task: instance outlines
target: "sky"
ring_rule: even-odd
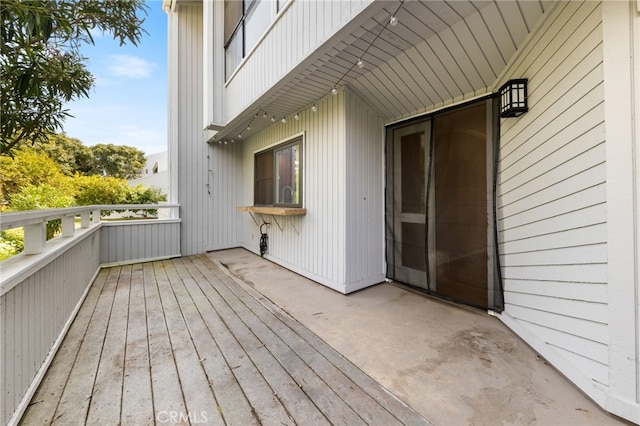
[[[138,46],[126,45],[121,47],[110,35],[94,34],[95,46],[88,45],[82,48],[83,55],[88,58],[87,67],[94,76],[96,81],[89,98],[83,98],[65,105],[72,116],[65,121],[63,131],[70,137],[78,139],[88,146],[99,144],[110,144],[134,146],[149,155],[167,150],[167,16],[161,9],[162,0],[147,0],[148,12],[143,28],[149,33],[144,35]]]

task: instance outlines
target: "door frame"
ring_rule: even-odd
[[[490,94],[473,100],[452,105],[404,120],[391,123],[385,126],[385,158],[384,162],[385,172],[385,246],[386,276],[393,280],[396,254],[392,248],[394,243],[393,230],[395,218],[394,213],[394,184],[389,185],[389,166],[393,167],[394,153],[393,133],[396,129],[413,125],[427,120],[431,122],[430,131],[433,138],[433,119],[438,115],[466,107],[475,103],[486,102],[487,127],[487,135],[486,151],[487,171],[486,177],[487,189],[487,305],[489,310],[496,312],[502,312],[504,308],[503,280],[500,266],[499,239],[497,220],[497,166],[499,151],[500,122],[498,112],[498,99],[496,94]],[[427,288],[402,283],[421,292],[441,298],[464,304],[463,301],[450,299],[437,293],[431,287],[431,279],[427,279]],[[427,188],[427,209],[429,209],[429,198],[433,196],[432,192]],[[427,261],[427,274],[432,275],[431,269]],[[434,153],[430,152],[429,157]]]

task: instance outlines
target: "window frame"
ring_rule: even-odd
[[[265,29],[269,28],[274,19],[274,12],[278,5],[278,0],[234,0],[242,3],[241,14],[232,31],[227,34],[227,27],[224,28],[225,37],[224,42],[224,49],[225,53],[224,57],[225,81],[229,81],[253,47],[247,48],[246,39],[246,22],[252,15],[262,1],[268,1],[271,6],[269,18],[270,24],[265,27]],[[229,48],[236,39],[236,37],[241,37],[238,41],[240,45],[241,56],[232,69],[229,69],[227,53]],[[226,27],[227,23],[225,20],[224,24]],[[225,0],[225,9],[227,3]],[[262,39],[259,36],[257,40]]]
[[[305,140],[304,133],[302,133],[254,152],[253,201],[254,206],[288,207],[297,208],[303,208],[304,204],[304,166]],[[277,181],[278,157],[278,153],[290,148],[297,145],[299,150],[298,161],[298,180],[297,184],[299,201],[296,203],[286,203],[276,202],[277,198],[278,185]],[[269,153],[272,157],[271,163],[272,167],[271,184],[272,188],[271,195],[271,203],[255,202],[260,198],[257,193],[258,183],[258,177],[263,182],[264,176],[258,174],[258,157]]]

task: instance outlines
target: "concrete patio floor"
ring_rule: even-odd
[[[470,309],[419,294],[390,283],[385,283],[345,296],[302,277],[243,249],[232,249],[208,253],[208,257],[221,263],[233,275],[256,290],[322,339],[392,393],[435,425],[611,425],[627,423],[603,411],[569,382],[496,318],[478,310]]]

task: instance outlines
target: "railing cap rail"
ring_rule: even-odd
[[[40,223],[86,212],[101,210],[151,210],[167,208],[179,208],[180,204],[168,204],[163,203],[159,204],[129,204],[107,205],[94,205],[52,209],[32,210],[0,213],[0,230],[5,230],[28,225]]]

